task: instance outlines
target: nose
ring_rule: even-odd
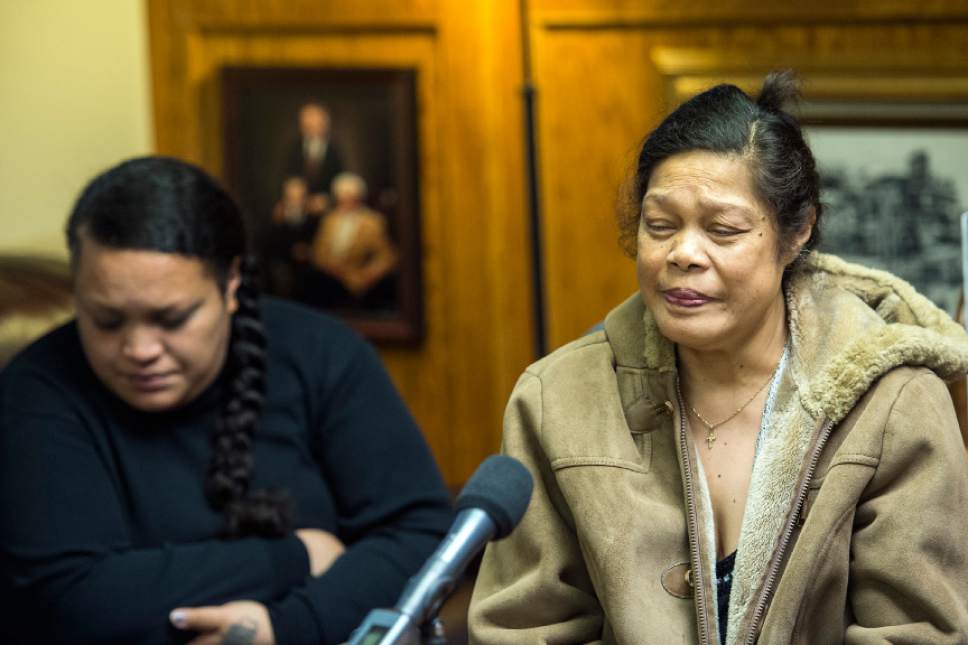
[[[148,326],[134,325],[125,335],[122,342],[122,352],[125,358],[137,363],[149,363],[159,357],[163,351],[163,344],[158,336]]]
[[[705,267],[709,263],[703,245],[703,236],[698,232],[684,228],[671,239],[671,247],[667,256],[668,263],[683,271],[688,271]]]

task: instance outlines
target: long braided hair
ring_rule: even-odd
[[[196,166],[171,158],[152,156],[128,160],[96,177],[82,192],[67,222],[66,232],[73,263],[76,267],[85,237],[112,248],[172,253],[201,260],[210,269],[223,294],[236,266],[241,279],[236,295],[239,307],[232,317],[231,338],[223,374],[226,385],[222,407],[211,435],[212,454],[205,483],[205,492],[210,504],[225,515],[223,537],[236,538],[251,535],[270,537],[285,535],[292,527],[292,508],[288,493],[283,490],[250,490],[253,468],[252,439],[259,425],[266,389],[266,339],[259,311],[255,263],[246,253],[247,245],[243,220],[236,202],[211,178]]]

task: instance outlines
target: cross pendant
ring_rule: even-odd
[[[709,450],[711,450],[714,443],[717,437],[716,433],[714,431],[710,431],[707,435],[706,439],[707,445]]]

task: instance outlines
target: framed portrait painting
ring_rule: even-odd
[[[225,176],[227,182],[246,212],[261,270],[262,285],[265,293],[291,299],[340,317],[367,338],[379,344],[418,344],[423,335],[416,88],[416,72],[404,69],[360,69],[229,67],[221,69],[220,87],[223,110]]]

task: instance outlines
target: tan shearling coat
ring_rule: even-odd
[[[608,314],[604,330],[581,338],[532,365],[520,379],[506,409],[504,451],[524,462],[535,478],[535,490],[524,520],[510,537],[487,548],[470,609],[471,642],[484,645],[541,643],[716,644],[718,620],[728,620],[727,644],[968,643],[968,464],[950,399],[942,380],[968,370],[968,335],[942,312],[898,278],[815,253],[785,290],[791,351],[754,467],[738,547],[728,616],[717,616],[714,581],[715,549],[711,507],[695,449],[682,419],[674,347],[662,337],[637,294]]]

